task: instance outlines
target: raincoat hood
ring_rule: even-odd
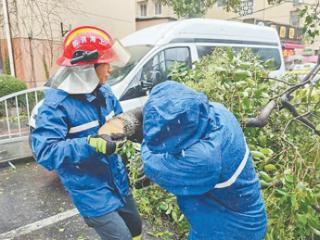
[[[144,121],[143,126],[145,143],[151,151],[158,153],[162,153],[166,152],[171,153],[179,153],[193,144],[203,137],[207,129],[209,118],[210,106],[207,97],[203,94],[195,91],[179,83],[171,81],[167,81],[154,87],[144,108]]]

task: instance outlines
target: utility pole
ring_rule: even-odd
[[[7,0],[3,0],[3,4],[4,22],[4,26],[6,34],[7,42],[8,53],[9,57],[10,69],[11,75],[15,77],[15,70],[13,54],[12,42],[11,35],[9,17],[8,8],[7,4]]]

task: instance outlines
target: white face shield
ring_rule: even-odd
[[[87,94],[92,92],[99,84],[99,80],[97,75],[93,64],[89,64],[87,65],[83,65],[72,67],[62,67],[46,82],[45,86],[53,88],[60,89],[70,94]]]
[[[121,41],[116,40],[113,44],[111,49],[112,51],[115,55],[116,56],[114,60],[110,62],[110,64],[111,66],[122,67],[126,65],[129,61],[131,57],[130,53],[128,51],[120,42]]]

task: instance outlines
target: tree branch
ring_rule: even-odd
[[[265,78],[262,80],[271,80],[283,83],[287,85],[291,85],[289,86],[293,85],[283,80],[275,78],[267,77],[269,78]]]
[[[281,99],[281,104],[280,109],[285,108],[290,112],[295,119],[301,122],[308,127],[313,130],[316,134],[320,136],[320,131],[317,130],[315,125],[304,116],[299,114],[295,107],[290,103],[290,94],[301,87],[312,81],[320,70],[320,64],[318,63],[310,72],[310,73],[305,76],[301,83],[299,83],[290,87],[283,92],[277,96],[271,99],[267,105],[263,108],[258,116],[254,118],[250,118],[245,120],[244,127],[264,127],[268,122],[268,120],[272,112],[276,107],[276,99]],[[316,82],[320,80],[320,78],[313,82],[312,88]],[[309,92],[309,98],[311,97]]]
[[[267,125],[269,117],[276,106],[276,102],[275,100],[271,100],[261,111],[260,115],[258,117],[254,118],[250,118],[245,121],[245,127],[265,127],[263,126]]]
[[[283,92],[277,96],[276,96],[272,99],[275,99],[283,96],[288,94],[289,95],[296,90],[301,87],[304,86],[312,81],[318,72],[319,72],[320,68],[320,64],[318,64],[309,72],[311,73],[307,74],[301,82],[287,89]]]
[[[303,116],[299,114],[294,106],[284,97],[282,97],[281,100],[282,106],[290,111],[290,112],[295,118],[297,120],[301,122],[311,129],[318,135],[320,136],[320,131],[318,131],[312,122],[311,122]]]

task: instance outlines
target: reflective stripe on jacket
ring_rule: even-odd
[[[97,96],[93,94],[79,95],[70,95],[61,90],[55,89],[48,89],[45,93],[45,101],[39,109],[36,119],[36,126],[32,133],[32,149],[36,157],[37,162],[49,170],[55,170],[82,216],[99,216],[115,210],[123,206],[125,198],[129,193],[127,174],[123,163],[120,157],[114,154],[108,157],[95,151],[86,141],[87,135],[96,135],[99,127],[105,123],[105,117],[111,114],[118,114],[122,112],[121,106],[108,85],[105,85],[99,88]]]

